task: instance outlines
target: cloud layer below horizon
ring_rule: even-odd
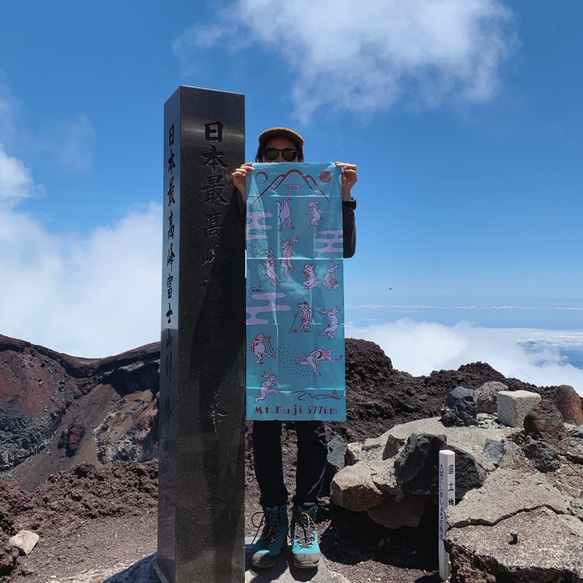
[[[583,330],[546,330],[479,327],[467,322],[460,322],[453,326],[427,321],[418,322],[408,318],[396,321],[360,327],[351,325],[346,325],[346,336],[365,339],[377,343],[391,359],[394,367],[415,376],[428,375],[435,370],[454,370],[465,364],[484,361],[506,377],[511,377],[540,386],[567,384],[572,386],[583,396],[583,370],[568,363],[563,353],[569,350],[583,355]]]

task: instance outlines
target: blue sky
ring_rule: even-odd
[[[297,1],[285,5],[264,0],[159,3],[129,0],[112,5],[94,2],[25,0],[2,4],[0,36],[0,332],[81,356],[104,356],[157,340],[159,330],[163,103],[182,84],[246,94],[247,159],[252,157],[258,132],[275,124],[295,127],[305,138],[308,161],[348,161],[358,164],[358,251],[345,267],[347,335],[375,338],[398,367],[418,375],[475,360],[489,361],[502,372],[539,383],[567,382],[583,392],[583,379],[561,358],[561,349],[583,349],[583,228],[583,70],[582,3],[566,0],[555,6],[541,0],[366,0],[357,6],[345,0]],[[523,348],[530,342],[544,347],[543,353]]]

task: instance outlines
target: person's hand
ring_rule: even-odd
[[[342,200],[347,201],[351,200],[351,190],[354,185],[358,180],[357,173],[357,166],[353,164],[344,163],[340,162],[335,162],[337,167],[341,168],[342,172]]]
[[[232,174],[232,179],[234,184],[237,189],[241,194],[243,198],[243,202],[247,201],[246,200],[246,179],[249,172],[254,170],[252,163],[245,163],[235,170]]]

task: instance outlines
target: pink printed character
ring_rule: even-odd
[[[271,344],[270,340],[271,336],[266,335],[261,331],[253,340],[251,344],[251,349],[253,354],[256,358],[256,364],[263,364],[263,357],[266,356],[272,358],[276,358],[275,352]]]
[[[339,320],[337,314],[339,311],[339,307],[335,307],[330,310],[326,310],[325,308],[321,308],[320,311],[322,314],[326,314],[328,317],[328,322],[327,327],[318,335],[322,336],[327,335],[329,340],[334,340],[334,334],[337,329],[339,325]]]
[[[281,265],[284,271],[284,275],[289,278],[289,273],[290,269],[293,273],[298,273],[293,267],[291,258],[293,246],[299,242],[298,238],[294,233],[289,240],[285,240],[281,242],[282,256]]]
[[[262,377],[266,379],[266,380],[262,382],[258,395],[254,402],[255,404],[260,400],[264,400],[269,394],[274,393],[278,393],[281,391],[275,388],[276,384],[276,376],[273,374],[266,371],[263,373]]]
[[[307,302],[301,302],[297,304],[299,310],[296,314],[294,320],[294,325],[298,316],[300,316],[301,322],[299,329],[294,329],[294,333],[305,332],[311,332],[311,326],[313,314],[313,310],[308,306]]]
[[[271,249],[266,250],[267,258],[265,262],[265,266],[264,266],[266,274],[270,281],[273,287],[276,287],[276,281],[281,283],[281,280],[277,274],[275,268],[276,265],[273,250]]]
[[[293,228],[292,222],[291,201],[290,199],[285,199],[276,202],[279,209],[280,231],[287,227],[288,228]]]
[[[335,272],[339,265],[340,264],[334,264],[331,260],[330,265],[327,269],[327,272],[323,279],[323,286],[330,290],[338,291],[339,287],[339,283],[335,276]]]
[[[320,201],[314,201],[310,198],[308,202],[309,211],[311,216],[310,225],[310,230],[314,229],[312,228],[320,229],[320,225],[319,221],[320,221],[322,217],[319,209]]]
[[[302,283],[306,290],[310,291],[319,285],[315,272],[315,264],[305,264],[302,272],[304,280]]]
[[[321,348],[317,348],[307,356],[304,354],[304,358],[298,357],[294,360],[296,364],[311,366],[314,376],[322,376],[320,372],[317,369],[322,360],[333,363],[339,362],[343,359],[342,355],[337,359],[332,359],[332,351],[329,349]]]

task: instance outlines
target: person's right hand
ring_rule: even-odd
[[[249,172],[254,170],[252,163],[245,163],[235,170],[232,174],[233,183],[237,189],[241,194],[243,198],[243,202],[247,201],[246,200],[246,179]]]

